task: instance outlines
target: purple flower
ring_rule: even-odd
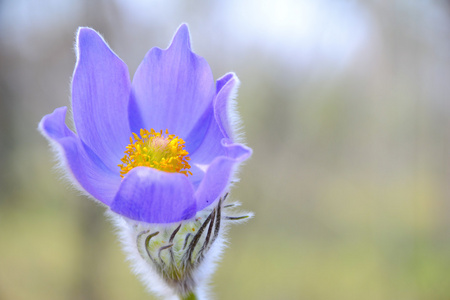
[[[76,134],[65,125],[66,107],[57,108],[54,112],[43,117],[39,125],[42,134],[54,145],[74,184],[89,195],[107,205],[114,212],[128,218],[149,223],[170,223],[193,218],[197,212],[214,203],[227,191],[238,165],[251,156],[251,149],[237,142],[234,130],[231,103],[239,81],[234,73],[228,73],[214,83],[210,67],[204,59],[191,51],[188,27],[181,24],[168,49],[152,48],[138,68],[132,82],[125,64],[108,46],[99,34],[90,28],[80,28],[77,37],[77,60],[72,83],[72,110]],[[174,150],[175,158],[170,159],[163,155],[161,162],[151,158],[141,164],[137,162],[124,172],[125,163],[121,160],[127,156],[126,149],[137,149],[150,155]],[[190,161],[183,164],[187,167],[184,172],[170,166],[165,169],[150,165],[154,162],[157,166],[177,162],[177,155],[185,150],[183,156]],[[142,129],[162,134],[151,143],[142,136]],[[135,144],[139,139],[148,147],[143,150]],[[166,129],[179,144],[173,146]],[[136,153],[130,153],[127,161],[135,160]]]

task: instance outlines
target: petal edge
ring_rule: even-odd
[[[218,200],[218,198],[222,196],[226,189],[229,185],[233,177],[237,167],[240,163],[248,159],[252,153],[252,149],[240,144],[231,144],[224,138],[223,145],[230,156],[221,156],[214,159],[206,171],[203,179],[196,191],[195,196],[197,200],[197,205],[199,210],[203,209]]]
[[[78,138],[65,124],[66,107],[56,108],[53,113],[44,116],[39,124],[39,130],[48,140],[58,154],[58,159],[67,169],[70,181],[80,190],[107,205],[112,201],[120,182],[120,175],[112,172],[105,165],[90,149],[81,142]]]

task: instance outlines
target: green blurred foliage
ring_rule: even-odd
[[[448,103],[450,71],[449,8],[445,1],[426,4],[395,1],[384,4],[377,1],[361,2],[372,25],[367,39],[345,66],[338,68],[323,63],[302,68],[281,64],[274,55],[252,44],[242,49],[233,49],[236,41],[215,39],[214,31],[227,24],[218,24],[205,17],[220,5],[195,0],[191,5],[176,3],[172,17],[160,23],[142,24],[125,17],[117,2],[84,0],[58,13],[59,5],[47,0],[39,4],[24,0],[22,10],[42,9],[51,12],[36,25],[25,15],[0,30],[0,254],[0,299],[14,300],[43,299],[118,299],[152,299],[131,272],[110,225],[103,214],[104,209],[72,189],[53,168],[54,160],[45,140],[35,131],[40,118],[54,109],[70,103],[70,80],[74,64],[73,39],[77,26],[88,25],[99,30],[133,73],[146,51],[152,46],[165,47],[173,31],[183,21],[190,23],[195,50],[209,61],[216,78],[232,68],[242,80],[238,101],[248,143],[254,150],[253,158],[242,168],[242,179],[230,195],[256,214],[252,221],[229,230],[230,244],[214,277],[212,290],[218,299],[450,299],[450,287],[447,279],[450,268],[450,159],[450,108]],[[0,12],[5,12],[13,1],[0,1]]]

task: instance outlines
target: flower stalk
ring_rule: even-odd
[[[196,300],[198,299],[195,295],[194,293],[189,293],[189,294],[181,298],[183,300]]]

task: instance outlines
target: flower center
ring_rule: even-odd
[[[184,149],[185,145],[184,140],[174,135],[169,135],[168,130],[167,129],[163,135],[163,131],[157,132],[153,129],[149,131],[145,129],[140,129],[140,136],[132,132],[133,137],[130,137],[130,144],[126,147],[125,156],[120,160],[124,163],[118,166],[121,168],[120,175],[122,177],[134,168],[140,166],[144,166],[154,168],[166,172],[181,173],[187,176],[193,174],[187,170],[191,168],[188,162],[190,160],[189,153]]]

